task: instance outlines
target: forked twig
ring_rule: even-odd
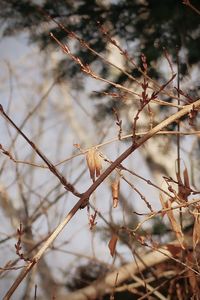
[[[77,197],[81,197],[82,193],[81,195],[78,191],[77,192],[73,185],[66,180],[66,179],[58,170],[50,161],[41,151],[21,130],[6,113],[4,110],[2,105],[0,103],[0,112],[7,122],[9,122],[17,131],[28,143],[39,156],[46,164],[51,172],[57,177],[66,190],[71,192],[72,193]]]

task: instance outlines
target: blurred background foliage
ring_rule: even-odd
[[[52,22],[46,27],[47,18],[42,12],[46,12],[69,29],[77,34],[86,41],[99,53],[103,53],[107,51],[107,42],[98,29],[97,21],[103,24],[109,31],[111,37],[118,37],[122,46],[126,46],[130,54],[136,59],[142,52],[146,55],[147,60],[151,67],[149,75],[158,79],[164,76],[163,71],[156,64],[163,55],[163,46],[170,53],[175,63],[177,48],[181,50],[180,71],[182,75],[186,75],[190,67],[199,64],[200,59],[199,55],[200,41],[200,25],[199,18],[195,16],[195,12],[183,4],[181,0],[131,0],[111,1],[89,0],[85,1],[81,0],[73,1],[69,0],[45,1],[28,1],[22,0],[18,1],[14,0],[9,1],[1,0],[0,18],[2,35],[7,36],[18,34],[26,29],[29,33],[30,42],[38,44],[43,51],[57,46],[49,37],[50,28],[60,41],[67,42],[69,38],[64,31],[60,30],[57,25]],[[76,76],[80,69],[66,59],[58,64],[57,71],[62,71],[63,75],[69,78]],[[98,62],[98,58],[76,45],[74,48],[76,55],[83,59],[84,63]],[[102,77],[106,74],[108,66],[100,64],[101,72]],[[118,74],[116,81],[122,83],[127,79],[122,74]],[[129,67],[129,72],[136,77],[140,75],[137,70]],[[199,4],[199,0],[193,0],[192,4],[198,8]]]

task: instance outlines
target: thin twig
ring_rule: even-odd
[[[199,15],[200,15],[200,10],[198,9],[190,3],[190,0],[183,0],[183,4],[189,7]]]
[[[72,193],[77,197],[81,197],[81,194],[77,191],[76,190],[73,185],[66,180],[66,179],[57,169],[50,161],[41,151],[20,129],[10,118],[5,112],[1,104],[0,106],[0,112],[2,115],[17,131],[28,143],[32,148],[46,164],[51,172],[57,177],[66,190],[71,192]]]

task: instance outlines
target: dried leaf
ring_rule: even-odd
[[[95,178],[99,176],[102,168],[102,160],[99,153],[96,149],[92,148],[88,150],[86,157],[87,163],[89,170],[91,179],[92,179],[94,183],[95,179]]]
[[[195,249],[197,245],[200,241],[200,215],[198,211],[199,210],[195,210],[194,215],[195,220],[193,230],[193,248]]]
[[[110,251],[111,256],[113,257],[115,253],[116,247],[117,242],[118,238],[117,234],[113,234],[113,235],[110,241],[109,242],[108,246]]]
[[[162,194],[160,194],[160,200],[163,210],[164,210],[168,207],[167,206],[163,198]],[[163,216],[161,217],[164,217],[166,213],[166,212],[167,211],[162,211],[161,215]]]
[[[166,246],[168,251],[172,254],[173,257],[178,257],[182,250],[182,247],[178,246],[179,245],[167,244]]]
[[[112,192],[113,204],[113,208],[116,208],[118,206],[119,198],[119,192],[120,184],[120,180],[119,176],[116,176],[115,180],[113,181],[111,186],[112,188]]]
[[[95,164],[95,150],[96,149],[92,148],[88,150],[86,157],[88,168],[89,168],[90,176],[94,183],[95,179],[95,171],[96,173]]]
[[[195,295],[199,295],[200,289],[199,291],[199,286],[197,278],[197,275],[190,269],[189,268],[187,272],[188,278],[188,280],[192,290],[193,296]],[[189,267],[193,268],[194,264],[194,260],[193,255],[192,253],[188,253],[186,258],[186,262]]]
[[[192,291],[194,297],[196,295],[199,294],[199,288],[197,279],[196,275],[197,276],[193,271],[188,269],[187,275],[188,273],[188,278]]]
[[[184,236],[182,232],[180,224],[178,223],[177,222],[174,216],[173,211],[172,209],[171,211],[172,206],[171,206],[172,204],[170,200],[169,200],[165,202],[164,201],[161,195],[160,194],[160,199],[163,209],[171,208],[167,211],[162,213],[163,217],[165,213],[166,213],[168,217],[171,224],[172,228],[175,233],[178,240],[180,244],[182,249],[185,249],[184,244]]]
[[[94,154],[95,166],[96,173],[96,177],[100,176],[102,167],[102,158],[100,156],[99,152],[96,150]]]
[[[177,222],[175,218],[172,210],[168,210],[170,211],[167,211],[167,215],[171,224],[172,228],[176,235],[177,239],[179,242],[183,250],[184,248],[185,250],[184,243],[184,236],[182,231],[181,228],[180,224]],[[171,207],[171,201],[167,201],[169,202],[167,204],[170,209]]]
[[[183,172],[184,182],[184,183],[186,187],[190,188],[189,179],[187,168],[185,168]]]
[[[188,201],[188,197],[191,193],[191,190],[189,182],[189,178],[188,173],[186,167],[183,172],[183,174],[184,184],[181,178],[180,174],[177,173],[178,189],[178,194],[179,198],[185,202],[186,201]]]

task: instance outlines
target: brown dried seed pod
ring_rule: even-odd
[[[102,167],[102,158],[101,158],[99,153],[96,149],[94,156],[95,163],[96,177],[100,176]]]
[[[116,208],[118,205],[119,199],[119,195],[120,181],[119,177],[116,177],[114,181],[113,181],[111,186],[112,190],[113,206],[113,208]]]
[[[90,149],[89,149],[86,155],[86,159],[90,174],[91,179],[94,181],[95,181],[95,174],[96,170],[95,165],[95,150],[96,149],[92,148]]]
[[[116,246],[118,238],[117,234],[113,234],[113,236],[112,236],[110,241],[109,242],[108,246],[110,251],[111,256],[113,257],[115,253],[116,249]]]

